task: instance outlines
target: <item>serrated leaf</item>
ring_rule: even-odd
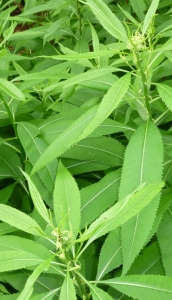
[[[65,168],[61,162],[59,164],[57,175],[55,182],[55,187],[53,195],[54,199],[54,212],[57,225],[58,226],[60,227],[60,230],[64,231],[66,230],[72,233],[72,238],[75,239],[78,233],[80,224],[80,195],[78,187],[74,179],[67,169]]]
[[[125,42],[128,40],[125,28],[120,21],[115,15],[102,0],[86,0],[86,2],[89,6],[96,17],[104,28],[113,36],[119,40]]]
[[[32,300],[49,300],[53,299],[53,298],[55,295],[60,289],[61,288],[56,288],[58,289],[54,289],[46,293],[41,294],[43,293],[36,295],[38,296],[33,296],[29,299]]]
[[[90,283],[89,284],[89,285],[91,292],[93,300],[113,300],[113,299],[108,293],[94,285]]]
[[[98,108],[98,110],[94,118],[90,123],[85,129],[80,136],[79,139],[80,140],[87,137],[89,135],[109,116],[118,105],[119,103],[122,99],[127,91],[129,87],[130,81],[130,74],[127,74],[122,77],[116,81],[108,91],[104,97]]]
[[[21,252],[26,254],[29,253],[38,257],[39,258],[43,259],[47,259],[49,257],[50,253],[48,249],[44,246],[43,245],[31,240],[19,237],[17,236],[8,235],[4,236],[0,236],[0,252],[5,251],[16,251]]]
[[[121,166],[123,162],[123,159],[125,148],[121,143],[116,140],[109,137],[96,137],[94,138],[89,138],[82,140],[84,141],[79,142],[70,149],[65,152],[62,156],[63,157],[72,158],[80,160],[96,160],[100,162],[107,163],[110,165],[115,166]]]
[[[167,300],[171,300],[172,298],[172,292],[171,277],[164,276],[150,275],[132,275],[128,276],[123,276],[118,278],[102,281],[100,282],[109,285],[123,293],[135,299],[142,300],[148,299],[151,300],[163,300],[161,299]]]
[[[118,194],[118,189],[120,181],[121,174],[120,170],[118,170],[109,173],[103,177],[100,181],[96,183],[81,189],[80,193],[81,197],[81,228],[85,227],[86,224],[89,224],[97,218],[102,213],[117,201]]]
[[[94,106],[94,107],[90,109],[86,112],[81,115],[76,121],[73,121],[71,125],[61,134],[55,139],[43,153],[34,166],[31,175],[32,175],[44,166],[57,157],[58,157],[62,154],[74,144],[76,143],[80,135],[84,129],[90,122],[90,121],[95,115],[97,110],[97,106]]]
[[[20,269],[32,266],[39,264],[44,260],[30,253],[26,253],[17,251],[3,251],[1,252],[0,261],[0,272],[4,272],[14,270]]]
[[[170,232],[171,232],[172,226],[172,215],[171,210],[172,206],[170,206],[168,210],[164,213],[162,220],[158,229],[157,234],[158,241],[162,255],[162,260],[165,271],[165,274],[168,276],[172,276],[172,258],[171,254],[172,248],[172,240]]]
[[[17,99],[24,102],[25,98],[22,92],[12,83],[4,79],[0,78],[0,89],[4,91],[6,93],[13,98]]]
[[[102,247],[99,258],[98,268],[97,273],[96,280],[100,280],[106,274],[114,269],[119,267],[122,263],[121,247],[120,238],[120,233],[119,228],[116,229],[110,232],[105,241]]]
[[[143,25],[142,33],[145,34],[147,30],[151,23],[152,19],[153,18],[155,14],[159,4],[159,0],[153,0],[151,3],[151,4],[147,12],[144,20]]]
[[[126,150],[122,172],[119,194],[119,198],[123,198],[141,183],[151,184],[161,180],[163,164],[163,149],[161,137],[159,132],[155,125],[151,122],[147,121],[140,126],[132,136]],[[152,227],[156,214],[160,197],[157,195],[156,199],[149,204],[141,213],[130,220],[122,227],[122,242],[123,264],[123,274],[126,274],[134,260],[139,253],[147,239]],[[145,224],[145,219],[146,221],[146,227]]]
[[[172,87],[169,86],[165,84],[161,84],[157,83],[157,85],[156,83],[159,94],[163,101],[170,110],[171,112],[172,110],[172,103],[171,99],[172,95]]]
[[[164,184],[163,182],[160,182],[156,184],[151,184],[145,187],[140,187],[140,186],[125,198],[120,201],[105,212],[95,221],[91,225],[83,234],[76,242],[82,242],[89,239],[85,247],[86,247],[99,237],[113,230],[127,221],[135,215],[149,203],[150,203],[162,188]]]
[[[47,223],[50,224],[50,218],[46,207],[44,203],[40,194],[35,185],[28,174],[21,170],[21,171],[25,177],[27,179],[30,193],[36,209],[37,209],[38,212]]]
[[[63,132],[46,150],[42,155],[33,168],[32,175],[42,167],[55,158],[59,156],[65,152],[69,148],[77,142],[86,137],[94,131],[112,112],[117,106],[127,91],[130,83],[130,74],[127,74],[115,82],[113,86],[107,92],[97,110],[97,106],[95,106],[89,110],[69,126],[68,129]]]
[[[70,277],[69,272],[67,272],[65,279],[62,286],[59,300],[77,300],[76,296],[75,289],[72,279]]]
[[[26,300],[30,299],[31,294],[32,296],[33,290],[33,285],[39,276],[45,269],[49,268],[49,266],[51,262],[54,257],[54,255],[53,255],[41,263],[33,272],[29,277],[27,280],[25,285],[24,288],[21,293],[17,299],[18,300]]]
[[[18,136],[25,151],[27,156],[28,156],[30,161],[32,165],[34,165],[41,155],[44,152],[48,145],[40,138],[36,137],[39,133],[39,129],[34,125],[29,123],[24,122],[20,122],[17,126],[17,128]],[[37,172],[44,185],[51,194],[53,191],[54,186],[54,182],[57,166],[57,162],[53,162],[53,165],[52,163],[46,166],[45,167],[41,172]]]
[[[158,243],[155,241],[144,249],[141,253],[136,259],[130,269],[128,273],[128,275],[143,275],[147,274],[154,275],[164,275],[164,271],[162,263],[162,259],[161,254]]]
[[[0,204],[0,220],[7,223],[12,226],[21,230],[27,232],[31,234],[40,236],[44,235],[43,231],[42,230],[36,221],[27,215],[20,211],[16,209],[6,205],[2,204]]]

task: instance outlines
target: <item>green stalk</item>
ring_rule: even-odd
[[[137,60],[136,65],[138,69],[140,72],[141,77],[143,86],[143,90],[145,102],[146,107],[150,117],[151,119],[151,108],[150,104],[149,91],[148,87],[147,80],[146,76],[142,68],[140,59],[138,54],[136,50],[135,52],[136,58]]]

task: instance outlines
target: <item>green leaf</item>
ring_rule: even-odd
[[[90,283],[89,284],[89,285],[91,292],[93,300],[113,300],[113,299],[108,293],[94,285]]]
[[[161,180],[163,165],[163,149],[161,136],[155,125],[151,122],[147,121],[140,126],[132,136],[126,150],[122,172],[119,194],[119,198],[121,199],[128,195],[128,194],[140,184],[145,182],[147,184],[155,183]],[[123,264],[123,274],[126,274],[134,260],[144,245],[152,228],[154,222],[158,207],[160,195],[157,195],[156,199],[149,204],[141,213],[130,220],[122,226],[122,242]],[[145,224],[145,219],[146,221],[146,227]]]
[[[172,259],[171,255],[172,247],[172,238],[170,233],[172,228],[172,217],[171,210],[172,206],[171,205],[164,214],[162,220],[158,229],[157,234],[158,241],[162,255],[162,260],[165,271],[165,274],[168,276],[172,276]]]
[[[37,137],[39,133],[39,129],[34,125],[29,123],[23,122],[22,122],[17,125],[17,128],[18,136],[27,155],[32,165],[34,165],[40,157],[43,152],[44,152],[48,145],[41,138]],[[57,162],[53,162],[45,167],[41,172],[37,172],[44,185],[51,194],[53,191],[54,186],[54,182],[57,166]]]
[[[61,231],[65,231],[66,230],[72,233],[72,239],[75,239],[78,233],[80,224],[80,195],[79,190],[76,183],[74,179],[67,169],[65,168],[61,162],[59,164],[57,175],[55,182],[55,187],[53,196],[54,198],[54,210],[57,226],[59,226]]]
[[[37,258],[46,259],[49,257],[50,253],[48,249],[44,246],[43,245],[31,240],[19,237],[17,236],[8,235],[4,236],[0,236],[0,252],[4,251],[16,251],[21,252],[27,254],[27,253],[39,257]]]
[[[26,179],[27,179],[30,193],[36,209],[37,209],[38,212],[49,225],[50,223],[50,218],[46,207],[44,203],[40,194],[35,185],[28,174],[21,170]]]
[[[54,257],[54,255],[53,255],[41,263],[33,272],[29,277],[26,282],[25,286],[21,293],[17,299],[18,300],[26,300],[30,299],[31,294],[32,296],[33,290],[33,285],[39,276],[44,270],[48,269],[51,262]]]
[[[144,17],[144,12],[146,9],[145,1],[144,0],[140,0],[139,2],[136,0],[130,0],[131,5],[133,10],[136,14],[142,23],[142,20],[143,22],[145,15]]]
[[[85,138],[90,134],[107,118],[113,111],[118,105],[119,103],[122,99],[127,91],[129,87],[130,81],[130,74],[126,74],[114,83],[110,89],[108,91],[104,97],[98,108],[98,110],[94,118],[90,123],[85,129],[79,138],[79,140]]]
[[[11,233],[17,230],[16,228],[11,226],[11,225],[1,222],[0,225],[0,236],[3,235],[7,235],[5,234]]]
[[[164,269],[163,267],[161,254],[158,243],[155,241],[144,249],[141,253],[136,259],[130,269],[128,273],[128,275],[143,275],[147,274],[154,275],[164,275]]]
[[[76,296],[75,289],[72,279],[70,277],[69,272],[67,272],[65,279],[62,286],[59,300],[77,300]]]
[[[100,282],[109,285],[132,298],[140,300],[146,300],[144,299],[155,300],[153,299],[160,300],[164,299],[167,300],[171,300],[172,298],[172,292],[171,277],[160,276],[154,275],[133,275],[129,276],[121,277]]]
[[[102,247],[99,258],[98,268],[97,273],[96,280],[100,280],[106,274],[114,269],[118,268],[122,263],[121,247],[120,242],[120,233],[119,228],[116,229],[110,232],[105,241]]]
[[[9,271],[20,269],[32,266],[34,266],[41,263],[43,260],[34,255],[30,253],[26,253],[17,251],[3,251],[1,252],[0,261],[0,272],[4,272]]]
[[[13,192],[14,189],[16,185],[16,183],[14,183],[1,190],[0,191],[0,203],[2,204],[6,204],[8,201],[10,197]]]
[[[94,222],[91,225],[76,242],[82,242],[89,239],[85,247],[86,247],[99,237],[113,230],[119,226],[123,224],[135,215],[153,200],[154,198],[162,188],[164,184],[163,182],[160,182],[156,184],[151,184],[146,187],[140,186],[125,198],[120,201],[105,212]]]
[[[31,175],[32,175],[44,166],[57,157],[58,157],[62,154],[74,144],[76,143],[80,135],[84,129],[90,122],[90,121],[95,115],[97,110],[97,106],[94,106],[94,107],[90,109],[86,112],[81,115],[76,121],[73,121],[71,125],[54,140],[44,152],[35,164],[31,173]]]
[[[157,88],[160,96],[165,104],[170,110],[171,112],[172,110],[172,103],[171,99],[172,95],[172,87],[169,86],[165,84],[161,84],[157,83],[156,86],[157,84]]]
[[[81,197],[81,228],[85,227],[86,224],[89,224],[97,218],[102,213],[117,201],[118,195],[118,191],[120,180],[121,174],[120,170],[118,170],[109,173],[103,177],[100,181],[94,184],[92,184],[82,189],[81,189],[80,193]]]
[[[42,230],[36,221],[27,215],[20,211],[16,209],[6,205],[2,204],[0,204],[0,220],[7,223],[12,226],[19,229],[34,235],[36,235],[41,236],[45,234],[42,231]]]
[[[19,168],[19,167],[22,168],[21,160],[20,159],[18,155],[14,150],[10,148],[5,145],[0,145],[1,149],[0,156],[0,177],[1,179],[5,178],[9,178],[9,177],[13,178],[22,185],[24,189],[27,190],[23,178],[22,174]]]
[[[102,0],[86,0],[86,2],[91,9],[94,14],[104,28],[113,36],[117,39],[126,43],[128,40],[128,39],[125,28],[119,20],[115,15]]]
[[[143,25],[142,33],[145,34],[147,30],[151,23],[152,19],[153,18],[155,14],[159,4],[159,0],[153,0],[151,3],[151,4],[147,12],[144,20]]]
[[[25,98],[22,92],[12,83],[4,79],[0,78],[0,89],[4,91],[6,93],[13,98],[17,99],[24,102]]]
[[[80,160],[96,160],[100,162],[108,163],[109,165],[116,166],[121,166],[123,162],[123,158],[125,149],[123,145],[116,140],[109,137],[98,137],[96,138],[89,138],[77,143],[76,145],[65,152],[62,156],[62,157],[73,158]]]

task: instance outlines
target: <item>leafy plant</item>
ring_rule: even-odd
[[[172,173],[171,144],[172,97],[171,75],[171,1],[152,0],[130,1],[88,0],[8,1],[2,0],[0,4],[0,128],[0,252],[0,294],[2,300],[34,300],[53,299],[66,300],[155,299],[172,299],[171,276],[171,183]]]

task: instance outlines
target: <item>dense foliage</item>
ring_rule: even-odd
[[[172,300],[172,133],[172,25],[171,20],[172,0],[47,0],[27,0],[23,1],[1,0],[0,5],[0,253],[0,299],[5,300],[113,300],[144,299],[155,300]]]

